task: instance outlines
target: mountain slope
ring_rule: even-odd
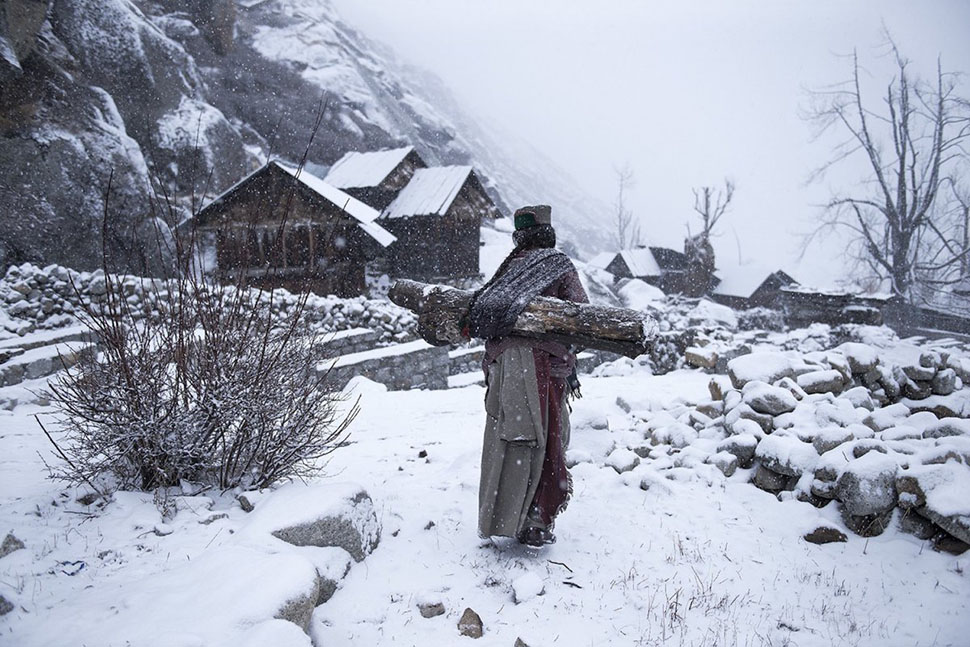
[[[348,150],[366,150],[411,143],[430,164],[473,164],[503,212],[525,202],[553,202],[563,238],[581,242],[587,253],[607,243],[600,223],[608,210],[572,187],[576,184],[541,155],[506,136],[488,131],[461,109],[436,77],[397,63],[392,54],[343,23],[329,2],[318,0],[269,0],[262,2],[179,0],[53,0],[32,48],[17,64],[0,70],[6,77],[0,93],[0,177],[7,178],[0,187],[0,265],[29,261],[90,267],[100,263],[103,196],[112,168],[112,249],[131,251],[150,247],[153,217],[148,178],[154,176],[167,194],[190,198],[216,194],[270,156],[307,160],[318,167],[327,167]],[[144,259],[142,252],[117,256],[116,266]],[[9,6],[35,3],[45,0],[9,0]],[[55,242],[66,234],[74,243],[65,247]],[[51,131],[60,133],[52,147]],[[313,130],[322,109],[319,131]]]

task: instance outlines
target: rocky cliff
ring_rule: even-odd
[[[0,11],[0,232],[0,266],[28,261],[89,268],[100,264],[103,240],[112,264],[146,272],[156,260],[159,234],[186,212],[169,209],[152,196],[178,196],[177,204],[187,208],[224,189],[267,158],[276,156],[327,167],[347,150],[364,150],[413,143],[429,163],[474,164],[500,207],[542,199],[555,203],[566,239],[580,241],[587,252],[606,241],[600,225],[607,210],[572,187],[574,183],[546,159],[507,138],[493,135],[466,116],[437,78],[397,63],[392,55],[341,22],[333,8],[323,0],[6,0]]]

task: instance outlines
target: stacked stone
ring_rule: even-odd
[[[10,267],[0,283],[0,326],[9,334],[23,335],[39,328],[52,329],[76,323],[75,315],[82,307],[103,302],[108,291],[108,279],[102,271],[80,272],[55,265],[41,268],[31,264]],[[380,343],[394,343],[416,338],[416,315],[385,301],[360,297],[345,299],[329,296],[310,295],[306,305],[307,318],[324,334],[355,328],[366,327],[378,333]],[[121,287],[121,296],[126,299],[136,318],[158,315],[158,301],[168,298],[168,285],[162,281],[131,276],[111,277]],[[297,307],[299,297],[283,290],[274,292],[272,306],[273,314],[284,321]],[[254,302],[257,293],[253,291]]]
[[[784,498],[794,498],[822,507],[836,500],[846,527],[865,537],[883,533],[898,508],[901,528],[934,541],[944,549],[961,552],[970,545],[970,424],[970,359],[955,352],[926,350],[911,364],[899,366],[884,362],[874,347],[848,342],[832,350],[802,354],[754,353],[729,362],[729,380],[713,378],[711,386],[713,417],[711,424],[722,428],[727,435],[716,448],[733,456],[741,468],[752,467],[751,480],[755,486]]]

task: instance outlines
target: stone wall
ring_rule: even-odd
[[[354,377],[359,375],[383,384],[391,390],[406,390],[415,388],[436,389],[448,389],[449,361],[447,348],[432,346],[421,340],[337,357],[335,360],[322,361],[318,368],[319,371],[330,371],[329,379],[336,387],[343,387]]]

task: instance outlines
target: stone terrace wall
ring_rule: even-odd
[[[447,348],[431,346],[422,340],[341,356],[335,359],[321,362],[317,369],[322,372],[330,371],[329,378],[336,387],[343,387],[354,377],[359,375],[383,384],[391,390],[406,390],[415,388],[438,389],[448,389],[449,359]]]

